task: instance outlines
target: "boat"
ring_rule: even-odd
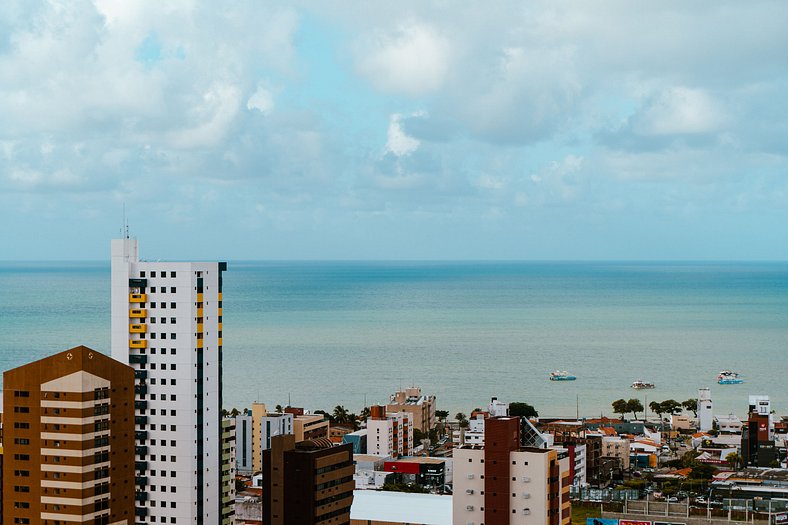
[[[566,371],[556,370],[550,373],[549,378],[552,381],[572,381],[576,380],[576,376],[570,374]]]
[[[730,370],[722,370],[718,376],[718,384],[725,385],[736,384],[740,384],[744,382],[739,376],[739,374]]]
[[[639,379],[632,383],[631,388],[639,390],[642,389],[651,389],[655,388],[655,387],[654,383],[649,382],[645,382]]]

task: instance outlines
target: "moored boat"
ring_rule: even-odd
[[[576,376],[570,374],[566,371],[556,370],[550,373],[549,378],[552,381],[572,381],[576,380]]]
[[[725,385],[736,384],[740,384],[744,382],[739,376],[739,374],[730,370],[722,370],[718,376],[718,384]]]

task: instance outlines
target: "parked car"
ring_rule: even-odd
[[[680,500],[677,497],[673,496],[669,497],[665,500],[669,503],[676,503]]]

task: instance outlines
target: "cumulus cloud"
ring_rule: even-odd
[[[399,157],[410,154],[416,150],[420,144],[419,140],[407,135],[400,124],[401,115],[397,114],[393,114],[390,118],[387,135],[387,141],[385,151],[393,154]]]
[[[378,30],[362,38],[357,47],[357,68],[373,85],[385,91],[415,96],[429,93],[441,87],[450,66],[450,47],[448,41],[429,24],[413,20],[401,21],[396,27],[389,30]]]

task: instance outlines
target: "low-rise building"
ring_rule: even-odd
[[[408,456],[413,448],[413,429],[410,423],[410,412],[388,412],[385,406],[371,406],[370,415],[367,421],[367,454],[390,457]]]
[[[367,454],[367,438],[368,430],[367,428],[345,434],[342,438],[342,444],[348,443],[352,444],[354,455],[363,454]]]
[[[419,456],[395,459],[384,462],[384,471],[398,474],[403,483],[415,484],[424,487],[438,488],[442,489],[446,483],[446,468],[445,459],[439,458]]]
[[[354,503],[351,512],[351,525],[446,525],[452,523],[452,496],[381,491],[355,491],[354,496]]]
[[[292,421],[293,428],[293,432],[296,442],[324,438],[328,438],[329,424],[328,420],[321,414],[303,414],[301,415],[295,415]]]

